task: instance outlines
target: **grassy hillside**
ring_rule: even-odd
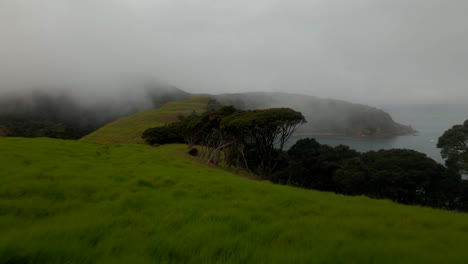
[[[199,113],[207,110],[209,100],[209,97],[194,97],[190,99],[182,101],[175,101],[167,103],[158,109],[154,109],[141,112],[128,116],[119,119],[100,128],[96,131],[84,137],[83,140],[98,142],[119,143],[142,143],[141,134],[148,128],[157,126],[176,121],[179,115],[188,114],[194,111]]]
[[[349,197],[276,185],[245,179],[217,169],[203,166],[184,154],[187,146],[171,145],[154,148],[144,145],[124,145],[45,139],[0,138],[0,263],[414,263],[465,263],[468,258],[468,215],[426,208],[398,205],[390,202],[359,197]]]

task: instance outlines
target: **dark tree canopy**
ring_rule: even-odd
[[[397,202],[409,204],[418,204],[449,208],[454,206],[456,202],[456,189],[460,182],[460,176],[448,170],[444,167],[428,157],[424,154],[412,150],[400,149],[372,151],[363,154],[358,158],[352,159],[344,163],[341,169],[337,171],[335,178],[335,183],[339,192],[347,194],[365,194],[377,198],[387,198]]]
[[[306,188],[352,195],[364,195],[375,198],[384,199],[390,199],[396,202],[408,204],[416,204],[449,209],[468,210],[468,185],[461,181],[460,174],[439,164],[424,154],[413,150],[399,149],[372,151],[360,154],[346,146],[331,147],[319,143],[313,139],[307,138],[298,141],[287,151],[286,165],[273,175],[273,181],[282,184],[286,184]]]
[[[181,136],[187,144],[189,149],[192,149],[194,145],[198,142],[201,136],[203,126],[201,122],[201,116],[194,111],[190,115],[186,116],[179,116],[179,122],[172,125],[177,126],[176,130],[177,129]]]
[[[356,151],[350,149],[349,147],[341,145],[333,148],[327,145],[319,144],[315,139],[308,138],[297,141],[288,151],[288,166],[280,172],[274,175],[274,181],[284,184],[288,184],[300,187],[329,191],[334,191],[333,175],[340,165],[341,161],[355,157],[359,155]]]
[[[282,151],[286,143],[297,128],[307,122],[301,113],[288,108],[272,108],[270,109],[247,111],[240,111],[223,119],[221,125],[223,129],[230,131],[236,135],[241,135],[245,144],[251,144],[255,146],[256,155],[255,170],[262,178],[266,179],[270,178],[277,165],[275,150],[275,146],[278,146],[280,151]]]
[[[269,179],[279,162],[279,157],[286,143],[297,128],[306,122],[301,113],[288,108],[277,108],[249,111],[240,111],[230,105],[215,110],[209,111],[200,116],[194,113],[185,117],[181,117],[179,121],[161,128],[151,128],[144,132],[142,136],[145,141],[151,144],[157,144],[172,143],[182,137],[191,149],[194,144],[202,144],[201,157],[207,159],[206,163],[218,164],[223,156],[226,165],[240,167],[241,159],[248,170],[252,170],[265,179]]]
[[[148,144],[153,145],[157,145],[173,143],[183,143],[184,140],[179,130],[178,126],[170,124],[164,126],[156,127],[147,129],[142,135],[142,139],[144,139]]]
[[[439,138],[437,146],[439,148],[441,148],[441,153],[444,159],[446,159],[446,163],[448,167],[461,171],[468,171],[468,120],[463,124],[454,126],[448,130]]]

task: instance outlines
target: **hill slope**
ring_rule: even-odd
[[[210,99],[209,97],[194,97],[189,100],[168,102],[160,108],[149,110],[123,117],[100,128],[96,131],[82,138],[83,140],[99,142],[120,143],[142,143],[141,134],[148,128],[157,126],[176,121],[179,115],[189,114],[193,111],[200,113],[207,110]]]
[[[144,145],[119,145],[45,139],[0,138],[0,263],[413,263],[466,263],[468,256],[465,246],[468,242],[468,215],[426,208],[398,205],[390,202],[358,197],[349,197],[276,185],[241,178],[226,172],[201,165],[184,154],[185,145],[171,145],[154,148]]]

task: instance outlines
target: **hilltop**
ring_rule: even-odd
[[[124,145],[47,139],[0,138],[0,162],[2,169],[0,182],[0,263],[320,263],[464,263],[468,257],[465,246],[468,242],[468,215],[422,207],[398,205],[384,200],[375,200],[363,197],[351,197],[295,188],[242,178],[222,170],[204,166],[186,154],[185,145],[167,145],[156,148],[145,145]]]
[[[143,143],[141,136],[144,131],[149,128],[177,121],[178,116],[190,114],[193,111],[200,113],[207,111],[210,98],[208,97],[192,97],[191,99],[180,101],[173,101],[167,103],[158,109],[154,109],[141,112],[120,118],[100,128],[94,132],[82,138],[84,140],[91,141],[115,143]]]

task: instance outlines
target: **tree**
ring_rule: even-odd
[[[269,109],[248,111],[239,111],[224,118],[221,123],[221,126],[224,131],[229,131],[230,134],[235,136],[237,142],[242,141],[243,146],[252,145],[255,150],[255,158],[251,167],[264,179],[269,179],[278,163],[277,159],[278,154],[274,147],[279,145],[279,152],[283,150],[285,144],[296,130],[300,126],[306,122],[305,118],[301,113],[288,108],[273,108]]]
[[[413,150],[399,149],[372,151],[361,154],[343,145],[332,147],[318,143],[315,139],[306,138],[298,141],[287,151],[287,165],[273,175],[273,182],[324,191],[332,191],[349,195],[366,195],[370,197],[385,199],[390,199],[396,202],[410,204],[416,204],[448,209],[468,210],[468,183],[462,181],[459,172],[447,168],[423,154]]]
[[[167,125],[151,128],[145,130],[142,135],[142,139],[149,144],[154,145],[174,143],[183,143],[184,140],[178,128],[177,124],[165,124]]]
[[[441,148],[441,153],[443,158],[446,159],[446,163],[447,167],[454,169],[463,173],[468,171],[468,119],[462,124],[453,126],[452,128],[444,132],[444,133],[439,139],[437,145],[438,148]]]
[[[468,212],[468,181],[462,181],[460,185],[461,193],[459,201],[458,199],[458,204],[457,209],[461,210],[462,211]]]
[[[223,157],[226,166],[235,166],[239,168],[241,158],[247,170],[252,169],[264,179],[269,179],[279,162],[285,144],[298,127],[307,122],[301,113],[288,108],[277,108],[249,111],[241,111],[231,106],[225,106],[213,111],[209,111],[200,116],[194,113],[186,117],[180,117],[179,121],[162,127],[148,129],[142,136],[149,144],[159,144],[174,143],[183,138],[190,148],[198,142],[202,145],[201,158],[206,159],[207,164],[218,164]],[[248,148],[248,154],[243,150]],[[279,147],[278,151],[275,147]]]
[[[340,168],[336,171],[333,177],[336,192],[345,194],[350,195],[361,195],[370,193],[369,179],[370,177],[368,173],[369,170],[363,160],[359,156],[354,158],[343,161]]]
[[[346,146],[340,145],[334,148],[327,145],[319,144],[315,139],[307,138],[297,141],[288,151],[288,165],[281,173],[275,174],[275,181],[300,187],[329,191],[334,191],[335,187],[333,181],[333,176],[343,160],[349,159],[360,155],[355,151]]]
[[[200,121],[201,126],[200,126],[202,137],[201,141],[202,147],[202,157],[207,159],[206,163],[214,163],[215,165],[219,163],[221,159],[221,152],[224,152],[224,157],[228,166],[232,166],[232,146],[235,142],[234,134],[224,130],[221,126],[222,119],[239,111],[231,106],[225,106],[213,111],[206,112],[201,118]]]
[[[360,195],[366,195],[377,198],[385,198],[390,199],[396,202],[410,204],[418,204],[451,209],[455,208],[459,197],[460,181],[460,176],[459,174],[447,169],[422,153],[416,151],[403,149],[372,151],[362,154],[359,158],[347,161],[336,174],[335,178],[335,183],[339,192],[347,194]]]
[[[202,128],[201,118],[194,110],[190,115],[186,116],[180,116],[178,121],[175,125],[187,145],[189,149],[192,149],[195,144],[200,140],[201,136]]]

